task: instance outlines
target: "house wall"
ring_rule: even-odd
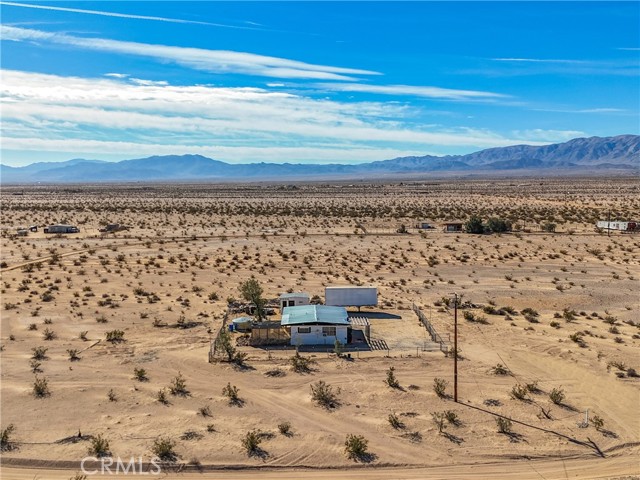
[[[323,334],[323,327],[334,327],[329,325],[296,325],[291,327],[291,345],[295,346],[302,345],[324,345],[333,346],[337,338],[343,345],[347,344],[347,325],[335,325],[336,332],[335,336]],[[299,328],[309,328],[311,333],[299,333]]]
[[[290,298],[284,299],[280,299],[280,304],[282,310],[286,307],[291,306],[296,306],[309,305],[311,300],[307,297],[292,297]]]

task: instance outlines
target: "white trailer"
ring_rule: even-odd
[[[638,222],[616,221],[608,221],[598,221],[596,227],[602,229],[609,230],[628,231],[632,232],[637,230],[638,226]]]
[[[332,306],[340,306],[345,307],[350,306],[354,307],[369,306],[377,306],[377,287],[369,286],[333,286],[329,287],[325,287],[325,304]]]

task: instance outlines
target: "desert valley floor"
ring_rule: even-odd
[[[638,478],[640,456],[640,316],[640,234],[596,232],[595,222],[606,218],[640,220],[640,182],[636,179],[579,179],[574,178],[373,183],[312,183],[283,185],[125,185],[9,186],[2,188],[1,428],[16,427],[2,456],[2,478],[72,479],[93,438],[103,436],[113,456],[151,459],[153,443],[160,437],[172,441],[177,455],[168,478],[253,478],[258,467],[265,478]],[[239,285],[254,276],[269,299],[291,290],[323,298],[326,285],[377,285],[379,306],[363,308],[376,347],[334,354],[332,347],[299,353],[311,361],[308,373],[292,370],[293,348],[247,347],[238,333],[231,333],[239,351],[247,355],[244,366],[209,358],[210,344],[220,330],[229,300],[240,298]],[[453,291],[463,298],[459,314],[459,403],[453,401],[453,357],[441,353],[412,309],[415,303],[449,345],[453,338]],[[511,233],[478,235],[442,232],[444,221],[466,221],[471,215],[508,219],[515,227]],[[80,234],[52,235],[39,231],[16,237],[16,228],[59,223],[78,225]],[[324,381],[338,393],[334,408],[323,408],[312,401],[310,385]],[[348,434],[364,436],[372,456],[356,462],[344,454]],[[241,440],[254,429],[262,441],[257,455],[247,455]],[[109,222],[127,225],[130,229],[107,235],[97,230]],[[179,374],[187,382],[184,394],[172,395],[169,389]],[[512,419],[511,433],[498,433],[498,415]],[[231,402],[221,392],[229,384],[238,388],[239,401]],[[48,395],[35,397],[33,382],[47,380]],[[390,388],[384,381],[392,366],[400,388]],[[445,396],[435,395],[435,378],[447,381]],[[454,413],[439,429],[433,414]],[[123,341],[107,341],[107,332],[122,331]],[[435,229],[417,230],[417,221],[431,222]],[[278,425],[290,422],[290,433],[280,433]],[[157,400],[159,390],[168,393],[165,404]],[[135,370],[144,369],[146,378],[136,379]],[[580,428],[588,409],[589,427]],[[396,233],[404,225],[409,233]]]

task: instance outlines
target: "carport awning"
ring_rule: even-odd
[[[349,319],[353,327],[354,326],[369,326],[370,324],[369,319],[366,317],[350,317]]]

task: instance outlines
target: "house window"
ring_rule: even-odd
[[[311,327],[298,327],[298,333],[301,334],[307,334],[311,333]]]
[[[330,336],[336,336],[336,327],[323,327],[322,329],[323,335]]]

